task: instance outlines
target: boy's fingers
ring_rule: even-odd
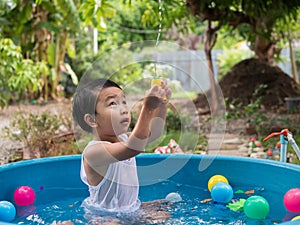
[[[147,93],[146,91],[146,96],[155,96],[162,100],[164,102],[162,103],[167,103],[169,100],[171,96],[171,90],[167,85],[166,81],[162,79],[159,81],[161,81],[159,85],[155,83],[152,83],[152,85],[149,91]]]
[[[156,85],[153,85],[150,90],[152,91],[156,91],[159,90],[160,86]]]
[[[168,88],[166,92],[166,96],[169,100],[170,99],[172,94],[171,89]]]

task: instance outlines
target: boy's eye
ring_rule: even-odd
[[[114,101],[113,101],[109,103],[109,106],[114,106],[118,104]]]

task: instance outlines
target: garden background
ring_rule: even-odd
[[[72,97],[82,77],[91,70],[91,76],[104,77],[108,75],[123,86],[138,81],[142,81],[133,90],[129,102],[136,103],[149,85],[147,81],[159,75],[171,80],[174,93],[167,119],[167,129],[159,144],[166,147],[173,138],[177,143],[182,132],[186,135],[197,132],[196,146],[187,138],[180,142],[180,146],[185,153],[206,154],[213,154],[217,152],[208,148],[212,121],[226,120],[225,140],[217,154],[227,154],[248,156],[278,160],[276,145],[277,139],[262,143],[262,139],[272,132],[288,128],[293,134],[298,144],[300,142],[299,99],[300,95],[299,82],[300,54],[299,34],[300,5],[299,1],[233,1],[160,0],[156,1],[82,0],[5,0],[0,2],[0,66],[1,146],[0,153],[1,164],[31,158],[70,154],[79,154],[86,140],[76,141],[74,134],[71,113]],[[178,107],[197,114],[197,127],[185,126],[192,118],[177,112]],[[288,162],[300,163],[290,147]],[[286,97],[294,99],[295,107],[288,109]],[[146,151],[150,153],[155,150],[155,146],[149,146]],[[198,72],[199,63],[204,66],[205,70]],[[133,109],[133,123],[137,115]],[[172,43],[171,48],[161,43]],[[132,59],[139,63],[128,63]],[[194,107],[188,108],[191,101]],[[188,74],[181,71],[190,71]]]

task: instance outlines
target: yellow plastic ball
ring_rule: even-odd
[[[220,182],[224,182],[228,184],[229,184],[229,183],[226,177],[225,177],[221,175],[215,175],[211,177],[208,182],[208,188],[210,192],[212,188],[216,183]]]
[[[155,84],[159,86],[161,86],[162,83],[160,79],[153,79],[151,82],[151,86],[155,85]]]
[[[297,216],[293,218],[292,219],[291,221],[299,220],[300,218],[300,216]]]

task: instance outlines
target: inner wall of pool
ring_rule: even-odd
[[[172,215],[172,218],[167,220],[165,224],[175,225],[180,224],[224,224],[248,224],[254,222],[246,217],[242,211],[236,212],[230,210],[223,204],[217,204],[210,201],[205,203],[201,202],[205,199],[210,198],[209,190],[198,187],[182,184],[167,180],[154,185],[141,187],[140,194],[141,201],[148,201],[165,198],[170,192],[176,192],[182,197],[182,201],[172,204],[172,206],[166,206],[164,209]],[[84,212],[80,205],[85,196],[82,196],[82,190],[81,192],[81,197],[73,198],[69,198],[67,194],[65,197],[55,201],[46,198],[43,196],[53,196],[57,192],[63,192],[66,190],[42,190],[37,192],[37,199],[36,206],[18,207],[18,216],[14,222],[14,223],[37,224],[49,224],[54,220],[58,221],[69,220],[79,224],[83,224],[87,222],[84,218]],[[277,224],[281,221],[280,212],[278,214],[278,210],[271,210],[271,212],[267,218],[263,220],[264,224]],[[264,193],[263,189],[259,187],[254,187],[256,193],[264,195],[264,198],[271,199],[270,204],[273,205],[278,203],[276,202],[272,202],[276,193]],[[68,190],[68,193],[76,196],[80,196],[77,190]],[[135,218],[130,219],[126,218],[126,224],[133,224]],[[247,196],[243,194],[236,194],[235,198],[246,198]],[[253,187],[238,187],[238,189],[247,190]]]
[[[166,224],[261,224],[276,224],[289,220],[297,215],[286,210],[283,204],[283,196],[291,188],[300,187],[300,170],[299,166],[267,160],[233,157],[216,157],[193,155],[155,155],[145,154],[137,157],[138,171],[140,182],[140,200],[147,201],[165,198],[167,194],[174,192],[179,193],[183,200],[173,205],[168,210],[173,217]],[[80,163],[80,155],[32,160],[10,164],[0,167],[0,200],[7,200],[13,202],[13,193],[16,188],[22,185],[32,186],[36,193],[36,200],[33,208],[25,208],[17,209],[20,216],[13,223],[23,223],[41,224],[44,219],[46,224],[54,220],[69,219],[76,217],[78,223],[84,222],[82,209],[79,204],[88,194],[87,188],[81,181],[79,177]],[[210,197],[210,193],[207,189],[208,178],[216,174],[221,174],[227,178],[234,190],[254,190],[256,194],[262,196],[267,199],[270,205],[270,212],[265,221],[248,220],[242,212],[234,212],[220,204],[216,204],[211,201],[205,203],[201,201]],[[247,195],[235,195],[234,198],[247,198]],[[286,224],[298,224],[294,221]],[[34,212],[37,214],[29,216]]]

